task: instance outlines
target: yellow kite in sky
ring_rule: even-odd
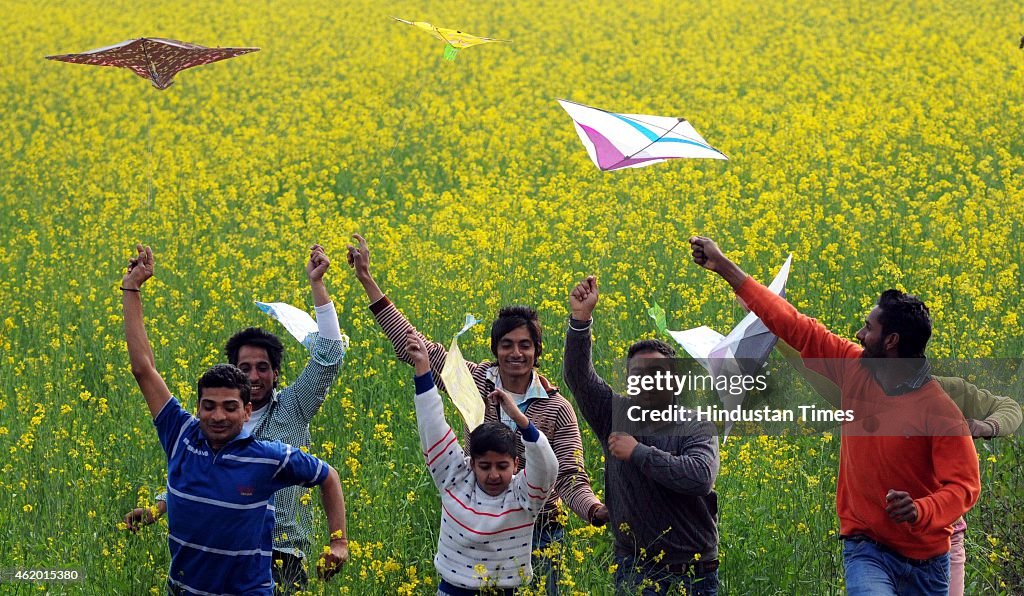
[[[498,42],[506,42],[510,41],[472,35],[458,30],[438,27],[426,22],[415,22],[393,17],[397,21],[413,26],[429,33],[437,39],[446,42],[444,57],[451,62],[455,59],[458,50],[480,44]]]

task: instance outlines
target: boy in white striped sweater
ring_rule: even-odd
[[[527,468],[516,475],[515,434],[502,423],[484,422],[470,433],[470,455],[464,452],[454,432],[445,419],[441,397],[433,381],[426,346],[418,334],[410,330],[406,338],[406,348],[415,368],[415,403],[420,440],[429,471],[441,495],[442,513],[435,567],[441,577],[438,595],[459,596],[483,593],[512,594],[513,589],[529,581],[532,576],[531,560],[533,523],[548,498],[558,472],[558,462],[547,438],[534,427],[506,393],[496,389],[487,399],[492,403],[498,403],[516,423],[523,438]]]

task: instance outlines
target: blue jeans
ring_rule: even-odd
[[[617,567],[615,574],[616,595],[625,596],[664,596],[671,593],[685,594],[687,596],[717,596],[719,586],[718,569],[703,573],[698,573],[693,569],[680,573],[659,569],[656,564],[642,562],[632,557],[616,555],[615,560]],[[673,588],[679,592],[670,592]]]
[[[908,559],[889,549],[868,540],[844,539],[843,554],[847,594],[851,596],[926,595],[947,596],[950,576],[949,557],[947,553],[922,561]]]
[[[558,582],[561,563],[561,543],[564,536],[564,526],[551,523],[547,524],[539,523],[534,525],[533,542],[533,550],[544,550],[551,546],[552,553],[539,556],[533,555],[531,561],[534,577],[532,584],[535,589],[543,583],[546,587],[546,595],[551,596],[558,596],[559,592]]]

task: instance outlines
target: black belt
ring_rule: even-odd
[[[670,573],[685,574],[692,570],[696,575],[704,575],[718,570],[719,566],[719,561],[715,558],[714,560],[698,561],[691,563],[685,563],[665,564],[656,567]]]
[[[881,550],[895,557],[901,561],[916,566],[921,566],[929,564],[942,555],[938,555],[928,559],[914,559],[903,555],[888,546],[866,536],[861,534],[846,536],[840,536],[840,539],[852,542],[867,542],[873,544]]]
[[[502,589],[498,588],[483,590],[469,589],[454,585],[442,579],[439,584],[439,589],[445,593],[454,596],[475,596],[483,594],[505,596],[515,596],[515,588],[506,588]]]
[[[675,563],[665,563],[655,562],[648,559],[644,561],[640,560],[633,560],[633,564],[636,568],[649,571],[656,571],[677,574],[685,574],[691,571],[698,575],[703,575],[711,573],[719,569],[719,562],[717,559],[701,560],[693,562]]]

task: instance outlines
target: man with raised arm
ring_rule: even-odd
[[[271,568],[275,492],[288,486],[321,487],[321,498],[331,533],[330,549],[321,557],[325,577],[331,577],[348,558],[344,499],[337,471],[326,463],[284,443],[257,440],[243,427],[252,414],[251,386],[246,374],[231,364],[215,365],[198,380],[198,418],[186,412],[170,393],[156,366],[144,323],[140,288],[155,273],[152,249],[137,244],[137,253],[122,281],[125,336],[133,375],[145,398],[168,460],[168,540],[171,556],[168,586],[172,594],[238,593],[268,595],[275,593]]]
[[[1009,397],[996,395],[985,389],[981,389],[962,378],[954,377],[933,376],[934,379],[964,415],[973,438],[990,440],[996,437],[1012,436],[1020,426],[1024,417],[1021,406]],[[801,375],[817,394],[837,408],[841,408],[841,395],[838,387],[827,378],[807,368],[797,351],[781,340],[776,346],[786,359]],[[954,523],[950,552],[950,579],[949,596],[963,596],[965,588],[965,569],[966,559],[965,536],[967,528],[966,520],[962,517]]]
[[[580,410],[604,448],[606,496],[614,539],[617,594],[664,594],[679,586],[692,596],[714,596],[718,589],[718,564],[717,495],[713,487],[720,465],[716,428],[711,422],[691,420],[651,427],[641,436],[632,436],[616,428],[616,414],[641,401],[617,394],[595,371],[591,357],[593,317],[599,294],[596,277],[590,276],[578,284],[569,295],[571,314],[566,335],[563,376]],[[642,374],[646,366],[676,355],[671,347],[656,339],[636,342],[627,350],[628,375]]]
[[[853,411],[854,420],[843,425],[836,501],[842,539],[846,586],[849,594],[947,594],[949,586],[949,555],[952,524],[975,504],[981,491],[977,454],[966,422],[952,401],[931,377],[924,349],[932,332],[928,310],[918,298],[892,289],[883,293],[857,336],[860,346],[836,335],[815,320],[798,312],[793,306],[748,276],[707,237],[690,238],[694,262],[722,276],[745,304],[780,339],[799,351],[807,366],[839,386],[843,409]]]
[[[319,412],[330,388],[337,376],[348,345],[348,338],[341,333],[335,308],[325,285],[324,277],[331,263],[323,247],[318,244],[311,247],[305,270],[309,282],[315,309],[318,333],[310,348],[310,359],[299,377],[284,390],[277,389],[285,347],[277,336],[260,328],[251,327],[237,332],[227,341],[225,352],[228,362],[238,367],[248,376],[252,389],[252,415],[244,427],[255,439],[266,441],[280,441],[297,448],[309,448],[311,444],[310,421]],[[308,580],[305,554],[311,547],[310,539],[312,515],[309,505],[303,503],[303,496],[308,490],[302,487],[285,487],[275,495],[275,520],[273,545],[274,579],[279,592],[288,593],[305,588]],[[125,523],[131,531],[153,522],[166,511],[166,494],[157,495],[157,508],[136,508],[125,516]]]
[[[542,350],[541,326],[534,310],[523,305],[502,308],[491,327],[491,350],[497,362],[466,363],[482,400],[496,389],[501,389],[510,395],[527,418],[547,437],[558,459],[558,476],[552,493],[535,526],[534,548],[542,553],[534,562],[537,576],[545,577],[548,596],[558,596],[558,567],[545,552],[556,550],[564,535],[564,526],[557,515],[560,498],[581,518],[598,527],[608,521],[608,510],[594,494],[584,465],[583,446],[575,411],[565,398],[535,369]],[[364,238],[356,233],[357,246],[349,246],[348,261],[367,294],[373,316],[392,344],[398,359],[411,364],[406,348],[405,335],[413,326],[380,289],[369,270],[370,251]],[[447,355],[446,347],[422,336],[426,344],[434,377],[441,390],[445,389],[440,377]],[[501,420],[521,437],[512,420],[488,407],[484,421]],[[523,446],[520,442],[516,452],[522,462]]]
[[[441,497],[441,521],[435,567],[441,577],[438,594],[448,596],[473,596],[479,594],[513,595],[516,588],[531,580],[533,571],[531,564],[533,524],[545,505],[558,471],[557,461],[548,441],[516,406],[509,394],[497,389],[488,396],[488,401],[501,408],[512,420],[521,434],[528,465],[517,472],[516,437],[511,429],[497,421],[484,422],[472,430],[467,454],[461,447],[453,430],[446,421],[441,397],[433,381],[427,346],[418,333],[411,329],[406,332],[406,349],[415,371],[415,402],[420,441],[428,469]]]

